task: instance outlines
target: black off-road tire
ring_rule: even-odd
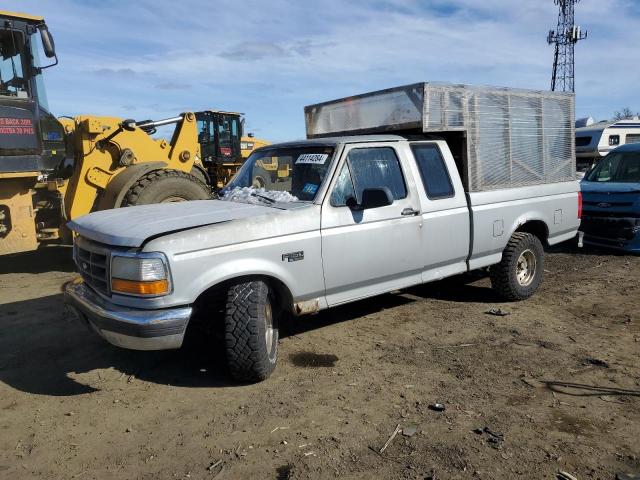
[[[227,362],[231,375],[237,380],[244,382],[256,382],[264,380],[269,377],[276,367],[278,343],[277,308],[273,303],[274,298],[267,284],[259,280],[249,282],[236,284],[231,286],[228,291],[225,312],[225,346]],[[270,314],[273,331],[271,337],[267,334]]]
[[[501,262],[490,267],[490,276],[493,289],[506,300],[513,301],[523,300],[532,296],[539,286],[542,280],[544,268],[544,250],[540,241],[535,235],[524,232],[516,232],[511,237],[503,253]],[[536,261],[533,267],[533,272],[524,279],[526,281],[519,280],[518,271],[522,272],[522,265],[518,265],[523,256],[529,259],[525,264],[531,265],[531,257]]]
[[[133,184],[124,197],[122,207],[179,201],[202,200],[211,199],[211,190],[207,185],[194,176],[178,170],[165,169],[163,170],[155,170],[144,175]]]

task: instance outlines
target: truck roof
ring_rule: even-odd
[[[4,16],[22,20],[29,22],[43,22],[45,17],[40,16],[32,15],[24,13],[15,12],[0,10],[0,17]]]
[[[640,152],[640,143],[629,143],[620,146],[611,151],[613,152]]]
[[[262,147],[261,149],[288,147],[299,147],[312,145],[319,146],[335,146],[339,144],[352,143],[392,142],[402,141],[407,139],[404,137],[399,135],[383,134],[373,134],[371,135],[348,135],[310,139],[304,139],[293,141],[279,143]]]

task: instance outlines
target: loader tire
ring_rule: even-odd
[[[211,192],[207,185],[194,176],[178,170],[165,169],[163,170],[155,170],[144,175],[133,184],[126,194],[122,203],[122,207],[159,203],[211,199]]]
[[[273,296],[267,284],[259,280],[232,285],[228,290],[225,311],[225,346],[227,362],[231,375],[237,380],[244,382],[256,382],[264,380],[269,377],[274,370],[276,365],[278,344],[278,330],[275,305],[273,305]]]
[[[523,300],[532,296],[541,283],[544,269],[544,252],[541,242],[535,235],[524,232],[516,232],[511,237],[503,253],[501,262],[490,267],[491,284],[495,291],[506,300],[511,301]]]

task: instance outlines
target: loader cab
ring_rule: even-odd
[[[0,173],[52,171],[62,163],[65,154],[64,129],[60,123],[49,111],[43,79],[43,70],[58,63],[53,40],[42,17],[0,11]]]
[[[241,160],[241,149],[240,141],[242,134],[242,127],[241,114],[232,112],[210,111],[196,112],[196,117],[198,128],[198,142],[201,148],[202,160],[205,166],[209,167],[218,164],[235,163]]]

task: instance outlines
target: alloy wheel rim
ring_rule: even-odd
[[[265,339],[267,351],[270,357],[273,349],[273,338],[274,334],[272,309],[270,303],[271,302],[267,302],[264,309],[265,319]]]
[[[516,268],[516,277],[519,284],[524,287],[528,286],[532,283],[535,276],[537,263],[535,255],[533,251],[528,249],[521,253],[517,261]]]

